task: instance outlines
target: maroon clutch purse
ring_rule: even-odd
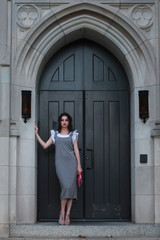
[[[82,183],[82,175],[81,172],[78,176],[78,186],[80,189],[80,187]]]

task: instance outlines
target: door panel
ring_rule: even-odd
[[[120,218],[129,219],[130,217],[130,204],[129,206],[130,198],[130,189],[129,185],[126,181],[129,176],[129,133],[129,123],[128,114],[129,110],[128,101],[128,94],[127,92],[97,91],[86,91],[86,110],[85,115],[86,131],[85,135],[86,143],[86,162],[85,173],[86,171],[85,180],[85,200],[86,210],[85,215],[87,219],[122,219]],[[126,169],[126,173],[127,177],[124,177],[124,170],[121,169]],[[90,166],[88,169],[88,161]],[[126,153],[124,158],[124,152]]]
[[[62,91],[41,91],[40,94],[40,131],[40,136],[46,141],[50,136],[50,129],[57,129],[57,119],[61,112],[68,112],[72,116],[73,120],[73,127],[79,131],[80,135],[79,142],[80,153],[82,160],[83,152],[82,144],[83,134],[83,123],[82,119],[83,113],[83,93],[79,91],[70,92]],[[50,220],[57,219],[59,214],[60,206],[60,187],[58,179],[56,175],[55,167],[54,150],[54,146],[52,146],[47,150],[43,150],[41,146],[39,146],[39,153],[38,160],[39,158],[38,167],[38,174],[39,172],[38,183],[38,219],[42,221],[45,220]],[[73,205],[71,218],[83,219],[83,185],[82,188],[78,190],[78,201],[75,201]],[[82,164],[83,167],[83,161]]]
[[[128,90],[129,87],[126,75],[120,63],[111,53],[105,50],[100,46],[92,42],[87,43],[86,41],[84,44],[84,90],[112,90]]]
[[[42,90],[54,90],[52,91],[59,90],[82,90],[83,88],[83,83],[82,79],[83,73],[83,63],[82,65],[84,54],[83,49],[81,44],[73,44],[69,47],[61,50],[61,51],[54,55],[54,56],[49,62],[46,66],[41,76],[41,78],[39,84],[39,89]]]

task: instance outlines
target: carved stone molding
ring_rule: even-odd
[[[156,121],[158,122],[155,122],[155,126],[153,130],[152,128],[151,135],[153,137],[160,137],[160,121]]]
[[[153,23],[153,14],[152,10],[149,6],[143,5],[139,5],[134,8],[133,9],[131,13],[132,18],[137,25],[142,29],[147,29],[151,27]]]
[[[40,18],[40,12],[38,8],[34,5],[22,5],[18,7],[17,12],[17,21],[20,26],[24,28],[28,28],[27,29],[32,27]]]
[[[18,137],[20,134],[19,133],[19,129],[18,131],[16,121],[11,120],[10,123],[10,136]]]

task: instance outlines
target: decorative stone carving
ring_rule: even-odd
[[[132,10],[131,15],[134,21],[139,27],[143,29],[151,27],[151,26],[153,23],[153,14],[152,9],[148,6],[143,5],[139,5],[137,6]]]
[[[35,23],[36,22],[40,19],[40,13],[38,8],[34,5],[22,5],[18,7],[17,12],[17,21],[19,25],[25,28],[31,28]]]

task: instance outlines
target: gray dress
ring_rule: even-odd
[[[55,145],[55,163],[56,171],[61,187],[61,192],[60,199],[62,200],[68,198],[73,199],[77,199],[77,160],[74,153],[73,143],[75,139],[78,135],[77,131],[71,132],[70,134],[66,135],[62,135],[57,132],[58,131],[51,130],[51,135],[53,142]]]

